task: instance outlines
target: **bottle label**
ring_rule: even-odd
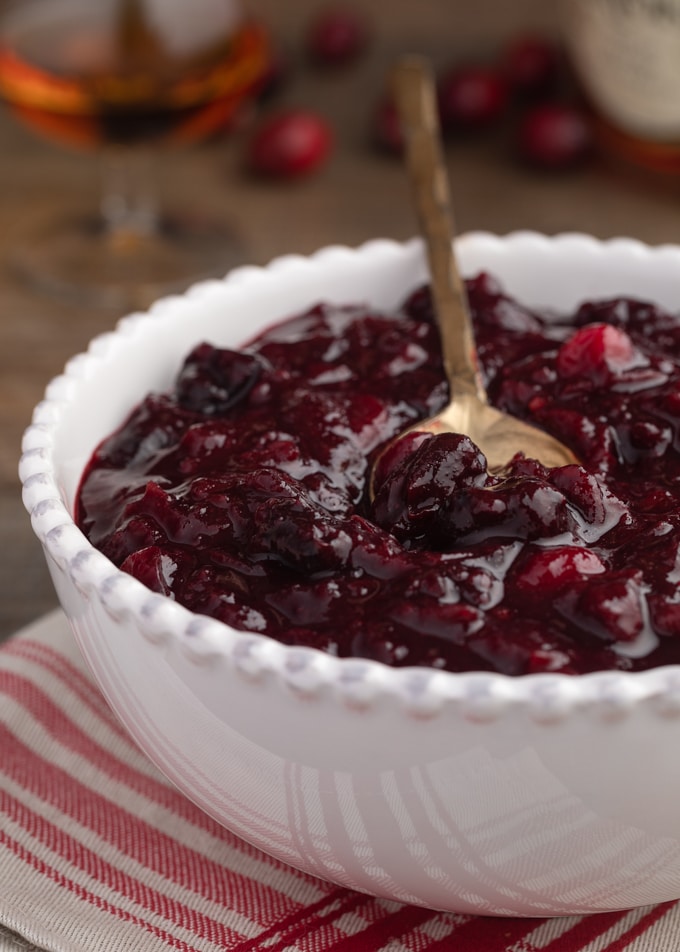
[[[666,140],[680,137],[680,0],[565,0],[563,7],[565,40],[576,71],[595,108],[611,121],[625,131],[643,138]]]

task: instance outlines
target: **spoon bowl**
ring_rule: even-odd
[[[501,473],[514,456],[520,453],[537,460],[547,467],[555,467],[577,462],[575,455],[563,444],[543,431],[495,408],[479,397],[477,393],[458,390],[446,407],[435,416],[420,422],[398,436],[398,440],[415,431],[429,433],[433,435],[449,432],[465,434],[479,447],[486,458],[488,471],[492,473]]]
[[[452,432],[468,435],[484,454],[489,472],[500,473],[519,452],[551,468],[577,462],[576,456],[569,448],[546,432],[497,409],[489,404],[480,372],[464,282],[459,271],[453,247],[453,221],[446,170],[443,159],[433,76],[424,59],[408,56],[398,63],[393,78],[394,97],[404,138],[407,164],[422,232],[425,239],[434,307],[441,337],[443,365],[449,385],[450,402],[437,414],[410,427],[395,439],[400,440],[415,431],[436,434]],[[380,456],[371,474],[370,493],[373,498],[375,473]]]

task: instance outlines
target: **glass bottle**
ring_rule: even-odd
[[[564,40],[578,81],[593,112],[596,135],[604,150],[632,163],[657,171],[680,175],[680,0],[562,0],[562,21]]]

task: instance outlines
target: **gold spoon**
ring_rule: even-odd
[[[395,438],[402,439],[406,433],[421,432],[436,434],[452,432],[468,435],[486,456],[489,472],[500,472],[519,451],[549,467],[578,462],[572,451],[547,433],[496,409],[489,404],[480,373],[464,283],[458,269],[452,244],[453,226],[447,176],[443,159],[433,79],[426,62],[418,57],[406,57],[398,64],[393,77],[393,90],[406,150],[406,158],[420,223],[426,244],[434,306],[440,331],[443,363],[450,390],[450,403],[436,415],[416,424]],[[375,466],[371,475],[371,497]]]

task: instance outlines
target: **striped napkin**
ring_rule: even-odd
[[[350,950],[405,952],[674,952],[680,951],[680,903],[667,903],[620,913],[553,919],[498,919],[448,914],[373,898],[305,875],[275,861],[219,826],[174,789],[143,756],[117,722],[84,668],[63,615],[55,611],[0,646],[0,952],[41,949],[53,952],[214,952],[221,949],[236,952],[346,952]]]

